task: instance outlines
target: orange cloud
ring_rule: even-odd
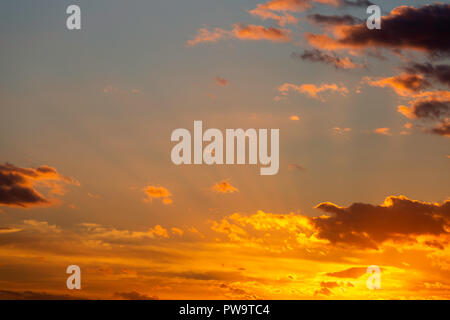
[[[215,80],[216,83],[222,86],[227,86],[229,82],[227,79],[220,77],[216,77]]]
[[[295,115],[291,115],[289,119],[295,121],[299,121],[300,120],[299,116]]]
[[[262,26],[257,25],[253,25],[235,24],[234,27],[233,32],[238,39],[245,40],[267,40],[277,42],[285,42],[290,41],[290,35],[291,31],[287,29],[283,29],[270,27],[267,28]]]
[[[238,192],[239,190],[231,185],[228,181],[224,180],[220,182],[219,182],[214,185],[213,185],[211,189],[217,193],[231,193]]]
[[[148,197],[147,201],[152,202],[153,199],[161,199],[162,202],[167,205],[172,203],[174,201],[171,199],[172,195],[166,188],[158,186],[150,186],[152,185],[145,187],[145,190],[144,190]]]
[[[290,41],[290,35],[291,31],[287,29],[270,27],[266,27],[258,25],[253,25],[239,24],[233,24],[233,29],[229,31],[223,29],[217,28],[212,31],[208,31],[205,27],[200,29],[194,39],[188,41],[187,46],[194,46],[200,43],[216,42],[220,40],[230,39],[249,40],[265,40],[275,42],[285,42]]]
[[[214,43],[227,38],[231,37],[231,32],[218,28],[216,28],[212,31],[210,31],[205,28],[202,28],[197,31],[197,34],[194,39],[190,40],[188,40],[187,45],[190,46],[194,46],[199,43]]]
[[[281,15],[275,13],[267,9],[264,5],[261,4],[257,4],[259,5],[254,9],[249,11],[249,13],[262,19],[262,20],[266,20],[269,19],[277,21],[278,25],[283,27],[287,24],[296,24],[298,23],[298,19],[291,15],[285,12]]]
[[[280,11],[301,12],[311,8],[312,7],[311,2],[313,1],[307,0],[273,0],[263,4],[262,4],[258,6],[260,7],[267,10]]]
[[[344,96],[350,91],[344,86],[339,86],[336,84],[327,84],[325,83],[318,86],[311,84],[296,85],[291,83],[285,83],[278,87],[278,91],[279,91],[281,95],[286,96],[291,91],[295,91],[302,94],[305,94],[310,97],[325,102],[324,98],[319,95],[320,94],[327,91],[331,92],[335,92],[339,93]]]
[[[312,8],[314,3],[319,3],[334,6],[338,6],[341,2],[338,0],[271,0],[264,4],[259,4],[257,8],[259,8],[262,10],[269,10],[281,12],[302,12]]]
[[[390,128],[384,127],[380,128],[378,128],[373,131],[375,134],[386,135],[391,135]]]
[[[422,75],[408,74],[400,74],[402,75],[373,80],[367,76],[362,80],[372,86],[383,87],[389,87],[393,89],[398,95],[403,96],[409,96],[413,95],[431,85],[424,79]]]
[[[406,106],[403,105],[399,105],[401,106],[398,106],[397,111],[402,114],[406,117],[410,119],[411,119],[415,118],[415,116],[411,109]]]

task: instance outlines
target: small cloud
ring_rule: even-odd
[[[173,234],[178,234],[176,235],[182,236],[184,232],[182,232],[184,231],[180,229],[175,227],[172,227],[171,230]]]
[[[144,190],[148,197],[147,201],[151,203],[154,199],[161,199],[162,203],[166,205],[170,204],[174,201],[171,199],[172,195],[166,188],[158,186],[150,186],[152,185],[145,187],[145,190]]]
[[[215,80],[216,83],[221,86],[227,86],[229,83],[230,82],[226,79],[221,77],[216,77]]]
[[[88,192],[87,195],[89,198],[94,199],[99,199],[100,197],[100,195],[91,193]]]
[[[410,135],[411,133],[411,129],[413,128],[413,124],[411,123],[406,123],[404,126],[405,130],[403,130],[399,133],[402,135]]]
[[[304,167],[300,166],[302,165],[296,164],[288,164],[288,169],[291,170],[296,170],[301,171],[305,170]]]
[[[291,115],[289,119],[295,121],[299,121],[300,120],[299,116],[295,115]]]
[[[382,128],[378,128],[373,131],[373,133],[383,135],[390,135],[388,136],[392,135],[390,131],[390,128],[384,127]]]
[[[414,119],[415,117],[414,113],[412,111],[409,107],[403,105],[399,105],[401,106],[398,106],[397,111],[409,119]]]
[[[228,181],[224,180],[220,182],[219,182],[214,185],[213,185],[211,189],[217,193],[231,193],[238,192],[239,190],[230,184]]]
[[[168,233],[166,229],[159,225],[157,225],[153,228],[151,228],[150,227],[149,232],[157,235],[164,238],[168,238],[169,237]]]
[[[346,136],[353,130],[350,128],[342,128],[337,126],[337,127],[332,128],[331,131],[332,135],[337,136]]]

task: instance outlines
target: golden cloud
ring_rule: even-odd
[[[148,197],[147,201],[152,202],[154,198],[155,199],[161,199],[162,203],[166,205],[170,204],[174,201],[171,199],[172,195],[166,188],[159,186],[151,186],[151,185],[146,187],[144,191]]]

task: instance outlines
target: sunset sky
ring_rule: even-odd
[[[450,6],[447,1],[372,1],[382,9],[381,30],[369,30],[366,25],[368,0],[204,0],[124,1],[114,0],[78,1],[23,0],[1,2],[0,37],[2,45],[0,67],[0,299],[44,298],[49,299],[450,299]],[[194,120],[202,120],[204,128],[280,129],[280,167],[277,175],[263,176],[256,165],[174,165],[171,160],[171,132],[179,127],[193,131]],[[81,267],[82,290],[67,290],[65,269],[72,263]],[[66,29],[66,8],[72,4],[80,5],[82,30]],[[381,290],[368,290],[366,268],[372,264],[381,267]]]

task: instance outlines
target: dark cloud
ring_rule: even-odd
[[[312,22],[323,25],[353,25],[358,24],[363,22],[363,20],[353,16],[349,15],[330,15],[314,14],[310,14],[312,15],[308,15],[308,19]]]
[[[381,29],[371,30],[364,24],[352,26],[337,26],[339,37],[334,39],[326,35],[321,35],[307,34],[307,38],[312,45],[321,48],[332,50],[342,49],[369,48],[379,48],[383,47],[393,49],[412,49],[428,53],[434,56],[448,56],[450,52],[450,4],[433,4],[424,6],[418,8],[406,6],[402,6],[395,8],[388,16],[382,16]]]
[[[430,132],[434,134],[450,137],[450,121],[446,121],[448,122],[443,122],[436,126],[437,127],[432,128]]]
[[[402,105],[398,107],[398,111],[410,119],[420,119],[426,122],[424,130],[426,132],[443,136],[450,136],[450,91],[440,90],[442,91],[433,91],[421,93],[419,97],[409,102],[410,108]],[[432,122],[434,122],[435,127],[430,127]]]
[[[429,100],[425,101],[419,101],[413,105],[413,111],[414,115],[418,118],[439,119],[450,116],[450,101],[442,101]]]
[[[42,196],[38,191],[34,189],[30,181],[34,178],[35,172],[28,172],[22,169],[9,164],[0,165],[0,204],[25,207],[33,205],[47,204],[50,202]]]
[[[113,297],[126,300],[156,300],[160,299],[156,296],[150,296],[134,291],[130,291],[132,292],[115,292]]]
[[[450,65],[443,65],[445,64],[437,65],[433,65],[430,63],[413,63],[408,66],[404,69],[411,73],[420,73],[439,82],[448,86],[450,86]]]
[[[77,182],[61,175],[54,168],[47,166],[43,166],[36,168],[21,168],[7,163],[5,164],[0,164],[0,205],[27,207],[43,205],[47,205],[52,203],[36,190],[36,185],[39,184],[51,189],[51,192],[58,194],[63,194],[62,184],[77,184]]]
[[[417,235],[434,235],[449,234],[445,229],[449,226],[450,212],[450,201],[445,201],[441,204],[423,202],[409,199],[402,196],[389,196],[383,205],[376,205],[361,203],[355,203],[348,207],[341,207],[329,202],[319,204],[316,208],[332,215],[328,217],[321,216],[313,218],[312,221],[316,227],[320,238],[329,240],[332,244],[344,244],[358,247],[378,249],[378,246],[387,240],[400,241],[404,240],[413,241]]]
[[[0,300],[85,300],[84,298],[74,297],[75,296],[65,295],[51,294],[43,292],[24,291],[22,292],[16,291],[0,290]]]
[[[311,50],[305,50],[302,54],[293,52],[290,56],[294,59],[311,61],[312,62],[319,62],[333,66],[337,69],[349,69],[361,67],[353,63],[348,57],[342,58],[339,57],[335,54],[328,54],[316,49]]]
[[[435,248],[440,250],[444,250],[445,249],[443,244],[436,240],[428,240],[430,241],[425,241],[424,244],[430,247]]]

